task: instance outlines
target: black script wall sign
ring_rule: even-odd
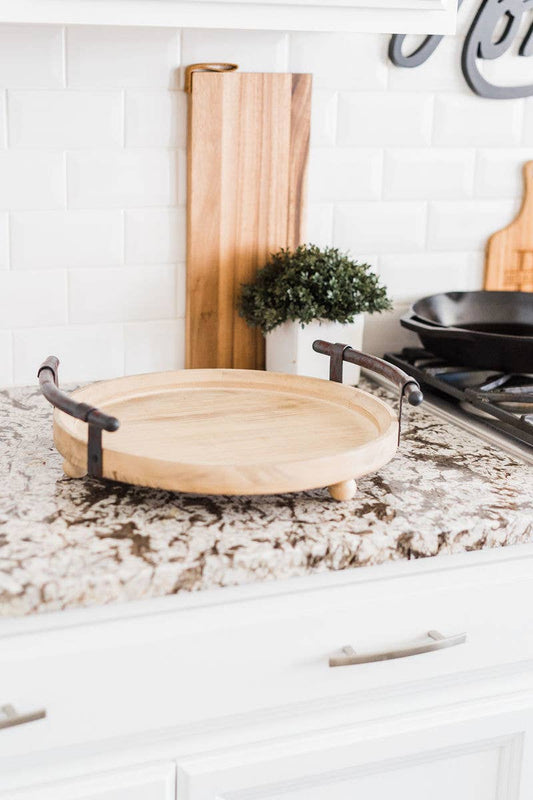
[[[486,80],[479,71],[478,59],[496,59],[508,50],[518,33],[523,14],[533,9],[533,0],[483,0],[466,36],[461,57],[461,66],[464,77],[471,89],[477,94],[483,97],[500,99],[519,98],[533,95],[533,84],[514,86],[497,86]],[[437,48],[443,36],[433,35],[427,36],[415,50],[407,55],[402,52],[405,35],[396,34],[391,37],[389,48],[389,58],[396,66],[411,68],[423,64]],[[533,21],[526,32],[519,48],[519,56],[533,56]],[[458,0],[458,8],[461,4],[462,0]]]

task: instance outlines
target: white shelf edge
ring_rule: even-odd
[[[184,2],[177,0],[0,0],[0,23],[13,23],[171,27],[192,27],[279,30],[322,31],[345,31],[399,33],[450,34],[455,32],[456,9],[454,0],[405,0],[356,0],[349,6],[319,5],[305,5],[301,0],[293,2],[227,2],[223,0],[191,0]]]

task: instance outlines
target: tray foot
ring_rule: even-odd
[[[354,497],[356,490],[356,484],[355,480],[347,480],[332,485],[328,487],[329,492],[332,498],[338,501],[346,501]]]
[[[70,478],[82,478],[87,474],[87,470],[84,468],[79,468],[69,462],[65,459],[63,462],[63,470],[66,476]]]

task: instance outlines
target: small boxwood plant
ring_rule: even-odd
[[[319,319],[347,323],[353,322],[356,315],[363,312],[373,313],[390,309],[391,305],[386,289],[381,283],[369,264],[356,262],[336,248],[328,247],[322,249],[312,244],[303,244],[294,250],[282,249],[271,256],[267,264],[258,271],[253,282],[243,285],[238,303],[239,312],[249,325],[261,328],[265,334],[286,321],[299,321],[302,326]]]

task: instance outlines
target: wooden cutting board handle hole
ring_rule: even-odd
[[[185,70],[185,83],[184,88],[186,93],[192,93],[192,79],[194,72],[230,72],[238,69],[238,64],[224,62],[208,63],[204,63],[200,62],[187,66]]]

